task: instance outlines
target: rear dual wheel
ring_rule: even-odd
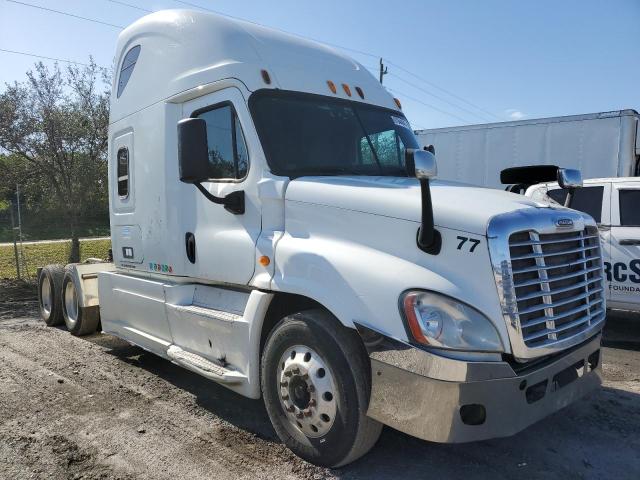
[[[337,467],[348,464],[368,452],[378,439],[383,425],[366,416],[371,388],[369,363],[364,348],[356,333],[343,327],[331,314],[322,310],[309,310],[285,317],[274,327],[265,345],[262,362],[262,389],[266,408],[278,436],[295,454],[314,464],[330,467]]]
[[[65,323],[69,332],[76,336],[81,336],[90,334],[96,331],[99,321],[99,311],[97,307],[81,307],[79,299],[80,286],[77,283],[77,279],[68,265],[65,269],[64,276],[62,282],[62,312]]]
[[[38,295],[40,315],[45,324],[49,326],[54,326],[59,325],[63,322],[62,307],[62,283],[65,271],[63,265],[58,264],[46,265],[41,270],[38,279]]]

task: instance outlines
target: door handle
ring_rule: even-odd
[[[619,244],[625,246],[640,246],[640,239],[623,239],[619,241]]]
[[[185,242],[186,254],[189,261],[194,265],[196,261],[196,245],[194,233],[188,232],[185,235]]]

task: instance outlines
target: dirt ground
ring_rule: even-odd
[[[32,290],[0,282],[0,479],[227,479],[271,479],[448,478],[480,479],[527,478],[605,478],[640,479],[640,317],[616,315],[609,318],[604,351],[605,384],[600,391],[510,438],[459,445],[445,445],[422,442],[386,427],[374,450],[354,464],[338,470],[316,468],[295,457],[279,443],[261,402],[247,399],[114,337],[98,334],[78,339],[59,328],[48,328],[37,320],[37,304]]]

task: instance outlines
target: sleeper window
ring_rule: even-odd
[[[228,180],[241,179],[246,176],[248,168],[248,154],[240,123],[233,109],[227,104],[200,113],[196,116],[205,120],[207,128],[207,138],[209,158],[209,171],[208,178],[215,180]]]
[[[117,157],[117,183],[118,193],[119,197],[124,198],[128,197],[129,193],[129,153],[128,149],[123,147],[118,150]]]
[[[139,44],[130,49],[125,56],[121,68],[118,79],[117,94],[117,98],[119,98],[124,90],[130,78],[135,66],[139,56],[141,48]]]

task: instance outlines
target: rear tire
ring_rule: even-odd
[[[366,453],[374,446],[381,432],[382,424],[366,416],[371,389],[370,366],[363,346],[356,332],[345,328],[328,312],[321,310],[309,310],[285,317],[274,327],[267,340],[263,351],[261,383],[265,406],[278,436],[288,448],[300,457],[316,465],[335,468],[351,463]]]
[[[62,301],[61,297],[63,276],[64,276],[64,266],[59,264],[53,264],[45,266],[41,270],[38,279],[38,294],[40,317],[47,326],[54,326],[62,324],[63,320],[62,309]]]
[[[70,333],[76,336],[81,336],[91,334],[95,332],[99,323],[99,311],[98,307],[81,307],[78,294],[81,290],[70,267],[66,267],[64,275],[61,289],[62,295],[62,312],[66,326]]]

